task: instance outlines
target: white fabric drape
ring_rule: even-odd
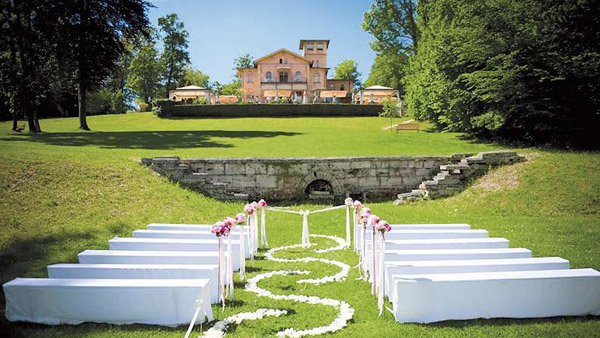
[[[228,237],[227,247],[228,251],[227,262],[227,294],[229,298],[230,299],[234,299],[235,295],[234,293],[233,260],[233,253],[231,239],[231,234],[229,234]]]
[[[309,234],[308,217],[310,213],[310,211],[306,210],[305,211],[301,211],[302,219],[302,244],[305,248],[310,246]]]
[[[224,263],[224,252],[223,248],[222,237],[218,237],[219,249],[219,288],[220,300],[224,310],[225,304],[225,287],[224,272],[225,268]]]
[[[261,210],[261,237],[262,245],[267,248],[269,248],[268,239],[267,241],[266,224],[266,208],[262,207],[264,208],[259,209]]]
[[[354,234],[354,251],[357,252],[358,252],[360,244],[359,238],[357,236],[358,232],[357,229],[359,225],[358,224],[358,209],[356,208],[354,208],[353,213],[353,228]]]
[[[346,247],[350,247],[351,240],[350,219],[350,206],[346,206]]]
[[[378,299],[379,317],[382,314],[384,306],[384,289],[385,285],[384,272],[385,243],[385,237],[383,232],[379,232],[379,237],[380,241],[378,249],[378,260],[376,274],[377,272],[377,295]]]
[[[239,225],[240,229],[240,235],[239,266],[239,274],[240,280],[245,280],[245,244],[246,240],[244,234],[244,226],[241,224]],[[248,222],[247,219],[246,222]]]
[[[258,214],[256,210],[252,215],[253,221],[252,228],[254,241],[254,245],[253,250],[254,248],[254,253],[257,253],[258,251],[259,244],[258,227]]]

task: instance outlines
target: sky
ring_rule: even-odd
[[[333,77],[333,68],[343,60],[352,59],[357,60],[362,82],[366,80],[375,56],[369,45],[374,38],[360,27],[364,13],[369,7],[372,0],[152,0],[155,7],[149,10],[149,17],[153,25],[158,27],[158,18],[171,13],[176,13],[189,33],[189,50],[192,67],[209,75],[211,80],[223,83],[231,81],[233,74],[233,59],[247,52],[255,59],[282,48],[301,53],[298,48],[300,39],[327,39],[331,40],[328,55],[329,77]]]

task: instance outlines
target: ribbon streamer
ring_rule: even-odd
[[[377,295],[376,292],[377,277],[376,272],[377,267],[376,262],[377,245],[376,236],[376,231],[374,226],[372,226],[372,246],[371,250],[372,254],[372,265],[370,269],[370,278],[372,285],[372,295],[375,296]]]
[[[267,248],[269,248],[266,231],[266,208],[262,207],[264,208],[261,208],[261,237],[262,245]]]
[[[252,227],[254,242],[254,247],[253,245],[254,250],[254,254],[258,252],[259,243],[258,228],[258,213],[259,212],[255,211],[252,216],[253,216],[253,222]]]
[[[225,290],[224,283],[225,285],[224,276],[224,256],[222,240],[222,236],[219,236],[218,245],[219,243],[219,289],[220,299],[222,303],[223,311],[225,307]]]
[[[379,312],[378,317],[383,313],[384,305],[384,290],[385,284],[384,286],[385,281],[384,276],[384,268],[385,246],[385,236],[383,232],[380,232],[380,244],[378,250],[378,257],[379,263],[378,261],[377,279],[379,282],[377,286],[377,291]]]
[[[250,257],[252,265],[253,267],[254,261],[254,251],[255,253],[254,246],[254,238],[253,227],[254,219],[253,215],[249,215],[247,219],[246,225],[248,226],[249,240],[249,249]]]
[[[302,212],[301,214],[303,218],[302,221],[302,246],[305,247],[309,247],[310,245],[309,235],[308,218],[310,211],[306,210],[304,211],[300,211]]]
[[[346,206],[346,247],[350,247],[351,240],[350,221],[350,206]]]
[[[244,226],[240,224],[240,240],[239,261],[239,274],[240,280],[245,280],[245,247],[246,237],[244,233]]]
[[[356,208],[354,208],[353,215],[353,225],[354,247],[354,251],[357,252],[358,252],[360,243],[359,239],[357,236],[358,230],[357,232],[358,224],[358,209]]]
[[[367,278],[367,267],[366,246],[366,226],[364,222],[361,222],[362,224],[361,243],[360,257],[361,271],[361,275],[362,277],[366,282]]]
[[[228,236],[227,247],[228,254],[227,261],[227,271],[228,269],[227,276],[227,293],[229,300],[233,300],[235,296],[234,292],[233,261],[233,252],[232,247],[231,232]],[[242,238],[240,242],[244,240]]]

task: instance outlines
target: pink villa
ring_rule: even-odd
[[[242,81],[242,101],[267,103],[272,100],[283,98],[302,103],[320,102],[327,99],[336,101],[349,102],[352,96],[353,84],[351,80],[335,80],[327,79],[328,68],[327,61],[327,51],[330,44],[330,40],[300,40],[299,49],[302,50],[302,55],[293,52],[284,48],[278,50],[255,60],[252,68],[239,68],[238,73]]]

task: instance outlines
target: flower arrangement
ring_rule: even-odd
[[[257,209],[257,205],[259,205],[255,202],[253,202],[249,204],[246,204],[244,208],[244,212],[248,215],[252,215]]]
[[[354,209],[358,209],[357,210],[361,209],[363,205],[362,204],[359,200],[355,200],[353,203],[353,205]]]
[[[259,209],[267,207],[267,202],[263,199],[262,199],[257,203],[258,209]]]
[[[230,228],[225,222],[221,221],[220,221],[216,223],[211,227],[211,233],[219,237],[228,235],[230,232]]]
[[[370,209],[365,207],[361,211],[360,217],[361,221],[363,224],[367,224],[370,216],[371,216],[371,212]]]
[[[246,218],[244,213],[240,213],[236,215],[234,219],[237,224],[240,224],[244,222]]]
[[[354,201],[353,200],[351,197],[347,197],[345,200],[345,205],[348,206],[352,206]]]
[[[385,221],[381,220],[375,224],[375,230],[382,232],[380,233],[385,233],[391,231],[391,227],[389,223]]]

